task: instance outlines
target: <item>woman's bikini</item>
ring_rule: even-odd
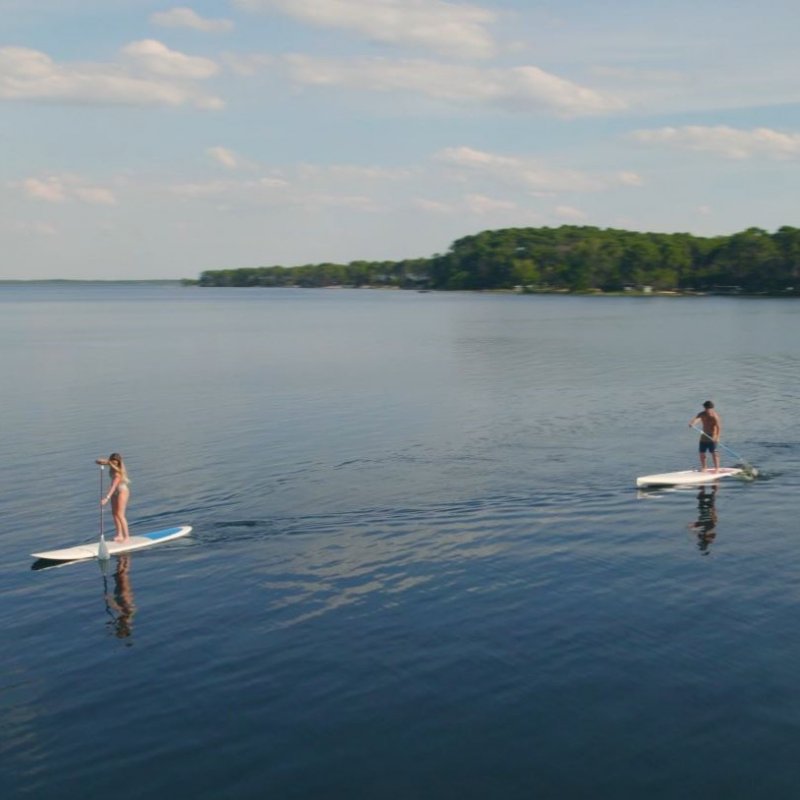
[[[112,494],[117,495],[124,490],[128,492],[130,491],[128,480],[122,479]]]

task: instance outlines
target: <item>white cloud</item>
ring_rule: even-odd
[[[306,178],[321,176],[329,176],[338,180],[396,181],[408,178],[411,174],[411,169],[370,166],[363,166],[359,164],[331,164],[327,166],[320,166],[308,164],[303,164],[302,173]]]
[[[309,207],[322,207],[345,208],[371,212],[378,211],[379,207],[373,198],[365,195],[359,195],[316,193],[310,193],[297,197],[299,204]]]
[[[463,146],[444,149],[435,155],[436,160],[457,170],[459,175],[477,177],[509,185],[520,186],[532,192],[546,192],[569,191],[585,192],[598,191],[617,185],[635,186],[634,173],[624,173],[603,175],[574,170],[549,168],[533,158],[498,155]]]
[[[202,110],[206,110],[215,111],[224,108],[225,104],[223,100],[215,96],[205,95],[198,95],[191,98],[193,105]]]
[[[210,19],[204,18],[188,7],[176,7],[164,12],[156,12],[150,15],[150,21],[154,24],[162,27],[179,28],[185,28],[211,33],[231,31],[234,27],[234,23],[230,20],[224,19]]]
[[[227,68],[239,76],[248,77],[255,75],[266,68],[272,66],[276,63],[276,57],[266,54],[246,54],[226,53],[221,57]]]
[[[88,186],[84,187],[78,186],[73,189],[73,192],[76,197],[85,203],[93,205],[116,205],[117,201],[113,192],[105,188]]]
[[[766,128],[757,128],[750,130],[737,129],[725,126],[685,126],[680,128],[672,127],[634,131],[631,135],[632,139],[642,144],[651,145],[665,145],[679,149],[706,152],[730,159],[744,159],[762,156],[779,159],[792,159],[800,157],[800,133],[784,133]]]
[[[442,214],[451,214],[456,210],[450,205],[439,201],[426,198],[416,198],[412,201],[412,205],[424,211]]]
[[[41,51],[18,47],[0,48],[0,100],[22,100],[84,104],[148,106],[152,105],[175,106],[190,104],[203,109],[216,109],[222,107],[222,101],[218,98],[200,93],[194,88],[172,80],[162,80],[137,75],[117,64],[83,63],[59,64]]]
[[[644,182],[640,175],[631,171],[621,171],[617,176],[619,181],[622,185],[634,187],[644,186]]]
[[[61,203],[66,200],[66,196],[63,184],[60,180],[54,177],[51,177],[46,179],[28,178],[22,182],[21,187],[28,196],[38,199],[53,203]]]
[[[552,167],[531,157],[493,153],[467,147],[452,147],[435,153],[427,164],[387,167],[346,163],[338,164],[303,163],[272,170],[268,165],[248,164],[250,175],[246,177],[179,184],[161,188],[188,201],[223,203],[227,209],[277,205],[284,209],[348,209],[352,211],[396,213],[413,209],[438,217],[471,215],[518,221],[522,224],[533,224],[531,202],[538,197],[552,198],[562,192],[579,193],[604,191],[612,188],[639,185],[638,175],[624,172],[593,173]],[[242,156],[226,148],[214,147],[205,151],[225,166],[238,167],[243,163]],[[581,209],[566,204],[556,205],[553,216],[578,221],[587,217]],[[252,176],[253,170],[260,170],[260,176]]]
[[[268,165],[247,161],[238,154],[224,147],[217,146],[205,150],[208,155],[229,168],[247,167],[250,174],[246,177],[163,185],[160,190],[189,202],[224,203],[227,209],[264,206],[279,206],[284,209],[303,209],[315,212],[327,209],[371,213],[381,212],[409,202],[398,197],[397,183],[411,182],[425,176],[424,170],[409,168],[344,163],[336,164],[321,164],[301,163],[281,169],[270,169]],[[261,173],[257,177],[252,174],[257,170]]]
[[[278,197],[283,203],[286,199],[286,191],[290,189],[291,185],[289,181],[280,177],[272,176],[265,176],[254,179],[232,180],[218,180],[202,182],[169,185],[165,188],[169,193],[189,198],[195,198],[224,197],[231,201],[236,199],[267,200]]]
[[[213,76],[219,72],[219,66],[213,61],[203,57],[191,56],[170,49],[158,40],[149,39],[130,43],[122,49],[122,53],[134,61],[143,68],[155,74],[168,77],[191,79],[206,79]]]
[[[587,214],[581,210],[571,206],[565,205],[559,205],[554,210],[555,214],[560,218],[579,221],[587,219]]]
[[[233,0],[238,7],[250,11],[279,11],[303,22],[318,26],[351,30],[373,41],[395,45],[409,45],[423,48],[442,54],[464,58],[486,58],[494,53],[495,45],[486,28],[496,18],[492,12],[478,6],[445,2],[441,0]]]
[[[257,185],[263,188],[272,189],[287,189],[290,185],[288,181],[282,178],[276,177],[263,177],[257,180]]]
[[[624,108],[623,100],[602,94],[531,66],[508,68],[483,68],[418,60],[358,59],[349,61],[317,58],[296,54],[285,57],[292,79],[299,84],[318,86],[337,86],[383,92],[408,91],[439,100],[456,103],[483,104],[513,111],[530,112],[546,111],[564,117],[609,113]]]
[[[240,166],[240,160],[236,153],[231,150],[221,146],[215,146],[207,149],[207,154],[213,158],[217,162],[223,166],[230,169],[235,169]]]
[[[189,198],[224,198],[231,202],[280,202],[286,205],[303,206],[338,206],[373,211],[379,206],[368,193],[376,184],[389,184],[408,179],[413,175],[412,170],[343,164],[326,165],[298,164],[288,177],[273,173],[254,178],[218,180],[170,185],[167,189],[170,193]],[[240,156],[223,147],[213,147],[205,151],[225,166],[233,168],[245,165],[255,170],[259,165],[243,161]],[[368,192],[358,191],[366,185]]]
[[[519,159],[511,157],[497,155],[463,146],[461,147],[447,148],[439,152],[437,158],[441,161],[466,167],[499,169],[503,170],[507,168],[516,169],[521,163]]]
[[[167,191],[173,194],[190,198],[200,198],[216,196],[225,194],[239,185],[231,181],[209,181],[205,182],[174,184],[167,187]]]
[[[517,207],[515,203],[510,201],[493,198],[482,194],[470,194],[465,197],[465,202],[468,210],[477,215],[483,215],[501,211],[515,210]]]
[[[279,205],[283,208],[291,207],[312,208],[346,208],[364,211],[374,211],[379,208],[373,198],[367,195],[348,193],[346,187],[326,186],[321,188],[304,184],[300,181],[291,182],[282,178],[271,175],[256,179],[213,181],[172,185],[165,187],[165,191],[189,200],[209,199],[218,202],[224,199],[227,208],[234,208],[241,205]]]
[[[14,188],[19,188],[31,198],[51,203],[63,203],[73,199],[84,203],[94,205],[116,205],[117,201],[112,191],[106,188],[91,185],[79,176],[71,175],[56,175],[43,178],[30,177],[17,184],[12,184]]]

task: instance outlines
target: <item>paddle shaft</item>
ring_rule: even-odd
[[[100,537],[102,540],[104,533],[104,510],[102,501],[103,499],[103,465],[100,465],[99,475],[100,485],[99,489],[100,509]]]
[[[104,528],[103,497],[103,471],[104,467],[101,463],[100,468],[100,539],[98,545],[98,558],[102,565],[103,564],[108,561],[110,557],[107,545],[104,538]]]

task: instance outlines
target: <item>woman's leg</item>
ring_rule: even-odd
[[[116,504],[114,512],[115,524],[123,541],[129,539],[129,532],[126,514],[127,505],[129,497],[129,491],[127,488],[117,491],[115,496]]]
[[[118,509],[119,505],[119,492],[115,492],[111,498],[111,505],[112,515],[115,527],[115,533],[114,541],[122,541],[123,539],[122,526],[121,528],[119,513]]]

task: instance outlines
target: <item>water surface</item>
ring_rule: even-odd
[[[167,797],[187,792],[196,798],[485,798],[796,797],[797,768],[800,557],[795,543],[800,448],[795,419],[800,390],[800,306],[791,301],[720,298],[583,298],[339,290],[219,290],[140,285],[0,286],[0,361],[4,386],[0,513],[0,635],[4,668],[0,689],[0,782],[7,797]],[[28,553],[93,539],[99,530],[97,456],[121,450],[134,480],[129,516],[133,530],[192,524],[192,537],[111,563],[105,576],[95,562],[33,572]],[[763,471],[754,483],[727,481],[715,489],[636,494],[634,476],[694,466],[697,440],[686,424],[710,396],[723,417],[725,442]]]

